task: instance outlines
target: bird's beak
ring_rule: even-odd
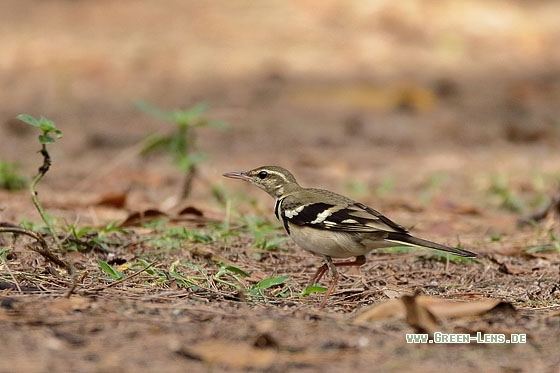
[[[250,181],[250,179],[246,172],[241,171],[239,172],[228,172],[223,174],[223,176],[230,178],[239,179],[247,181]]]

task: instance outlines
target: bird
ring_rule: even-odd
[[[331,280],[319,308],[325,307],[328,298],[336,287],[339,279],[338,267],[363,265],[368,255],[376,249],[397,246],[409,246],[429,248],[467,258],[476,258],[477,253],[447,246],[416,237],[410,234],[407,229],[391,220],[376,210],[343,195],[327,190],[300,186],[291,172],[279,166],[262,166],[249,171],[227,172],[222,176],[247,181],[263,190],[275,199],[274,213],[294,242],[304,250],[323,257],[325,263],[319,267],[309,282],[308,287],[318,283],[326,272],[330,270]],[[353,261],[334,262],[332,258],[341,259],[355,257]]]

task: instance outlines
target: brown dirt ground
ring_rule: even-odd
[[[131,225],[126,233],[112,233],[109,248],[55,253],[76,266],[80,282],[68,299],[71,277],[26,248],[25,238],[0,237],[0,246],[11,249],[6,263],[0,263],[0,372],[92,371],[398,371],[560,371],[560,254],[558,249],[530,251],[537,246],[558,244],[558,215],[551,214],[539,224],[517,227],[516,220],[543,207],[557,191],[560,174],[560,6],[557,2],[485,1],[460,2],[416,1],[268,1],[252,2],[210,1],[56,1],[4,0],[0,6],[1,159],[19,162],[22,172],[31,175],[40,164],[35,133],[12,119],[22,111],[54,119],[65,137],[50,148],[55,163],[39,187],[40,198],[62,232],[67,225],[100,226],[152,207],[174,215],[180,207],[193,206],[205,216],[182,216],[163,227]],[[259,216],[273,223],[272,200],[260,191],[221,177],[222,172],[252,168],[264,164],[279,164],[291,169],[302,184],[340,191],[373,206],[421,236],[481,253],[477,261],[447,262],[424,251],[377,253],[359,270],[347,270],[326,309],[319,309],[320,295],[298,296],[320,261],[286,241],[276,250],[262,252],[242,223],[247,216]],[[373,306],[415,291],[441,299],[452,299],[474,304],[483,298],[504,301],[503,306],[478,316],[442,318],[439,328],[447,332],[527,333],[527,344],[406,344],[405,334],[416,331],[408,320],[389,317],[357,325],[354,319]],[[198,148],[208,154],[189,200],[177,203],[181,178],[165,156],[139,157],[140,142],[149,133],[169,129],[134,107],[135,101],[145,101],[166,109],[185,108],[203,100],[211,106],[208,116],[228,121],[230,130],[199,129]],[[40,222],[27,192],[0,192],[1,223]],[[267,289],[260,297],[215,280],[221,262],[250,273],[239,281],[243,290],[272,275],[291,276],[284,285]],[[100,258],[132,275],[140,257],[168,276],[156,281],[147,271],[114,286],[96,263]],[[218,236],[210,240],[184,239],[170,249],[157,244],[170,225]],[[168,270],[179,262],[193,265],[179,268],[187,276],[204,275],[200,286],[180,287]],[[127,197],[123,206],[107,206],[98,202],[114,195]],[[227,197],[229,209],[212,196],[211,187],[221,188]],[[228,219],[234,234],[228,237],[218,226]],[[277,222],[272,238],[283,234]],[[236,281],[230,273],[221,279]]]

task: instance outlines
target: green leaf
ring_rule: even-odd
[[[224,269],[228,271],[245,277],[249,277],[250,275],[246,272],[239,268],[232,266],[227,265],[229,266],[224,266]]]
[[[40,127],[40,122],[32,116],[28,114],[21,114],[16,117],[19,120],[24,122],[28,124],[36,127]]]
[[[39,128],[46,133],[53,131],[56,131],[56,127],[54,122],[42,116],[41,115],[39,122]]]
[[[107,263],[106,262],[101,260],[97,260],[99,268],[111,277],[116,280],[119,280],[125,277],[123,273],[117,270],[112,267]]]
[[[138,257],[137,261],[142,267],[146,268],[144,272],[150,275],[156,275],[158,274],[156,270],[152,267],[150,267],[151,263],[143,259],[139,258]]]
[[[50,135],[46,134],[41,134],[43,135],[39,135],[39,140],[41,144],[48,144],[53,143],[56,141]]]
[[[308,286],[299,294],[303,296],[308,295],[315,293],[321,293],[327,291],[328,288],[323,286],[315,285],[310,285],[312,286]]]
[[[254,285],[252,289],[255,290],[262,290],[275,286],[283,284],[286,280],[290,279],[290,277],[288,276],[274,276],[262,280],[255,285]]]
[[[198,122],[203,113],[208,109],[208,105],[205,103],[199,103],[186,110],[182,110],[174,111],[172,115],[174,122],[180,125],[188,126],[192,126],[201,125]]]

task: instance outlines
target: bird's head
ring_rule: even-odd
[[[290,187],[298,187],[298,184],[294,176],[286,169],[276,166],[263,166],[249,171],[233,172],[227,172],[222,175],[226,177],[239,179],[247,181],[254,185],[255,185],[262,189],[274,198],[278,198],[289,192]]]

